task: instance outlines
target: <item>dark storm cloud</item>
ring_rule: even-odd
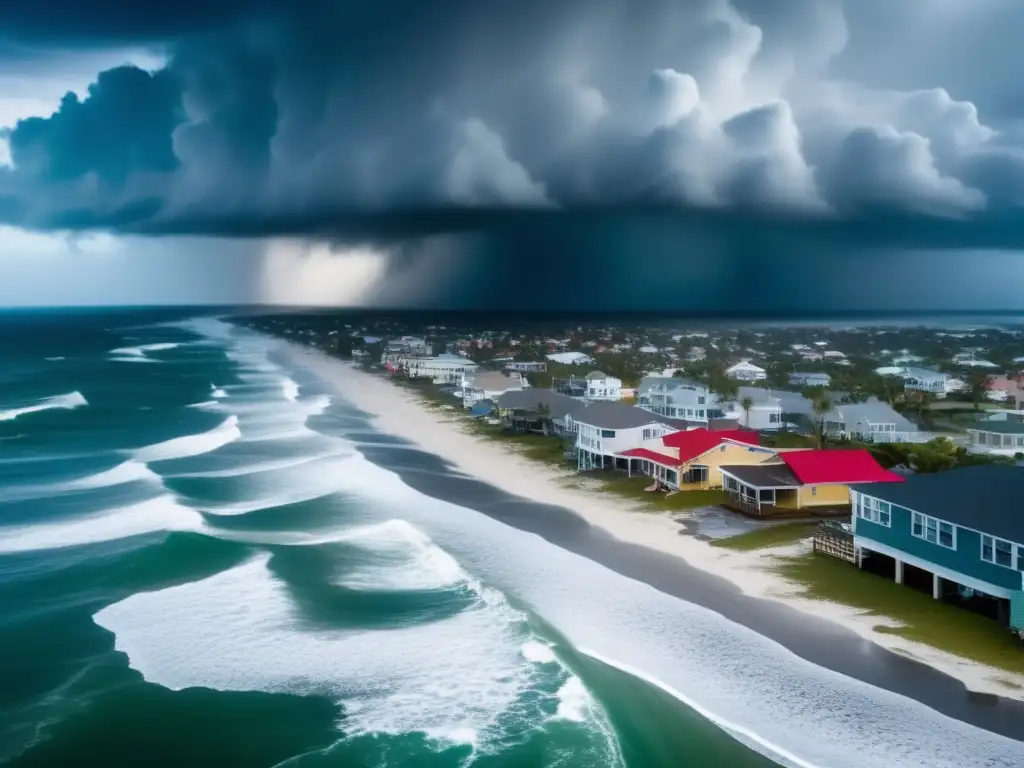
[[[1024,247],[1018,212],[1024,193],[1024,133],[1011,124],[987,124],[971,100],[994,103],[983,63],[963,62],[953,96],[927,76],[906,82],[895,42],[876,54],[892,62],[894,89],[868,64],[876,53],[868,30],[885,26],[924,47],[915,15],[874,0],[732,0],[449,0],[423,1],[187,2],[153,6],[118,1],[34,3],[8,0],[0,10],[0,25],[8,43],[30,51],[149,42],[169,45],[167,69],[152,73],[126,67],[102,74],[84,99],[68,97],[51,117],[19,122],[7,134],[14,167],[0,170],[0,221],[40,229],[100,227],[152,235],[301,236],[395,244],[396,266],[418,257],[417,238],[455,233],[459,244],[508,272],[554,269],[567,281],[592,261],[605,275],[618,275],[616,264],[647,248],[654,271],[682,281],[694,266],[718,259],[746,280],[788,255],[854,254],[882,247]],[[953,42],[956,25],[987,19],[984,3],[967,12],[958,0],[933,0],[933,26]],[[862,84],[832,76],[837,61],[845,73],[870,72]]]

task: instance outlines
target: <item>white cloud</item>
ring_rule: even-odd
[[[261,293],[258,300],[271,304],[294,306],[357,306],[365,303],[385,273],[388,254],[367,248],[336,249],[328,243],[281,239],[264,243],[261,270]]]

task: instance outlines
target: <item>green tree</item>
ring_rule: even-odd
[[[739,404],[745,415],[745,425],[749,430],[750,412],[754,405],[754,400],[749,396],[745,396],[740,400]]]
[[[970,374],[967,381],[968,391],[975,410],[979,410],[981,401],[986,398],[991,386],[991,380],[988,375],[981,371],[977,371]]]
[[[823,448],[825,440],[825,422],[827,414],[832,411],[834,406],[831,395],[827,391],[821,390],[814,395],[812,402],[812,409],[816,419],[816,443],[819,450]]]
[[[540,418],[542,427],[542,431],[545,437],[549,435],[553,426],[551,415],[551,408],[547,403],[539,402],[537,408],[537,413]]]

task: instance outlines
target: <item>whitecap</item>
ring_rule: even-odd
[[[440,589],[460,583],[470,583],[469,576],[452,556],[439,547],[425,534],[404,520],[397,519],[350,530],[334,540],[362,548],[374,556],[371,564],[363,565],[357,570],[334,580],[334,584],[361,591],[407,591]]]
[[[196,530],[204,524],[200,513],[181,504],[166,494],[136,504],[72,518],[27,525],[0,527],[0,552],[10,553],[54,549],[110,541],[153,532],[177,530]]]
[[[147,352],[167,351],[181,346],[181,343],[166,343],[156,343],[141,345],[133,347],[123,347],[110,350],[109,354],[126,358],[133,357],[145,357]]]
[[[579,677],[572,675],[559,689],[557,695],[559,704],[554,718],[576,722],[585,722],[588,718],[589,714],[588,710],[592,704],[592,699]]]
[[[43,359],[46,361],[61,361],[65,360],[65,357],[61,356],[55,356],[51,357],[47,357]]]
[[[86,398],[79,391],[50,397],[31,405],[0,411],[0,421],[12,420],[27,414],[53,409],[73,409],[88,405]]]
[[[241,437],[237,416],[231,415],[216,427],[206,432],[174,438],[162,442],[137,449],[134,453],[134,457],[137,461],[146,462],[162,461],[196,456],[211,452]]]
[[[346,714],[342,725],[347,735],[420,732],[442,738],[480,742],[479,735],[495,729],[497,718],[511,707],[530,682],[532,665],[523,663],[515,637],[521,629],[483,604],[435,622],[372,630],[328,629],[302,624],[287,587],[267,570],[269,555],[259,555],[250,561],[200,581],[132,596],[99,611],[93,620],[115,634],[115,646],[147,680],[173,690],[199,686],[221,690],[282,692],[328,695],[342,702]]]
[[[292,379],[287,377],[281,381],[282,394],[285,399],[291,402],[297,401],[300,389],[298,383]]]
[[[539,664],[557,663],[557,659],[552,648],[545,643],[535,640],[530,640],[522,645],[521,650],[523,657],[532,662]]]
[[[218,387],[211,382],[211,397],[215,399],[222,399],[228,396],[227,392],[222,388]]]
[[[110,469],[64,483],[57,487],[62,490],[92,489],[110,487],[127,483],[141,481],[162,482],[160,476],[154,472],[143,462],[130,459]]]

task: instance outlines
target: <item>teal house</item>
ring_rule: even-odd
[[[937,474],[909,476],[904,483],[881,483],[851,486],[853,542],[860,567],[895,578],[895,582],[930,591],[934,598],[954,602],[986,614],[1017,630],[1024,631],[1024,466],[986,465],[955,469]]]

